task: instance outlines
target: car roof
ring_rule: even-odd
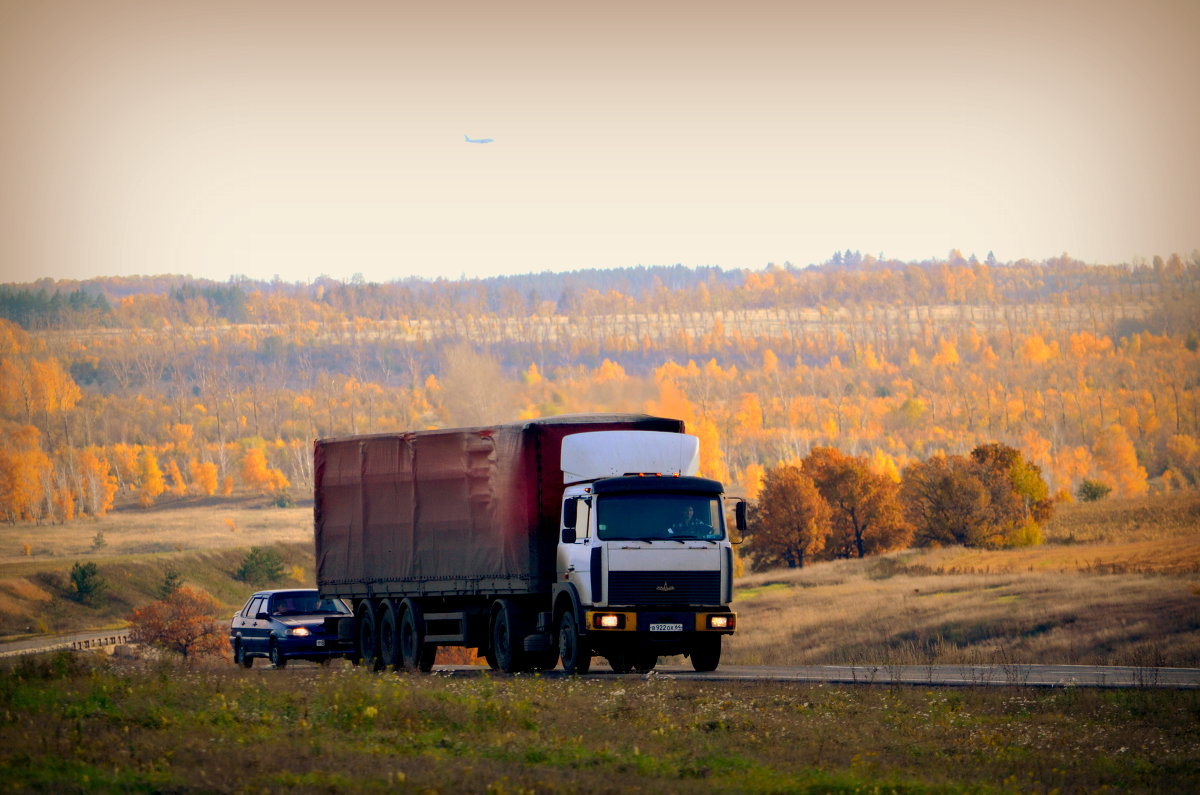
[[[255,592],[252,597],[267,596],[282,593],[317,593],[319,589],[311,588],[295,588],[291,589],[280,589],[266,590]]]

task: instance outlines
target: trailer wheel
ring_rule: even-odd
[[[586,641],[580,637],[573,611],[568,610],[560,617],[558,637],[559,652],[564,672],[570,675],[580,675],[588,673],[591,663],[591,652]]]
[[[710,635],[700,635],[696,640],[690,653],[691,663],[696,672],[707,672],[714,671],[719,666],[721,654],[721,635],[714,634]]]
[[[358,650],[364,665],[370,670],[380,670],[382,666],[382,660],[380,656],[379,643],[378,624],[373,607],[369,601],[363,601],[358,621]]]
[[[391,669],[395,670],[403,667],[396,605],[392,600],[388,599],[383,601],[379,611],[379,622],[378,627],[380,668]]]
[[[517,673],[525,670],[524,650],[517,632],[518,624],[516,607],[507,599],[497,601],[497,608],[494,612],[492,622],[492,649],[498,668],[506,673]]]
[[[428,672],[432,669],[437,650],[437,646],[429,646],[424,643],[425,634],[423,617],[419,607],[411,599],[406,599],[403,605],[398,637],[400,665],[405,668]]]

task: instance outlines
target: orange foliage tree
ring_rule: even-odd
[[[815,447],[802,462],[802,467],[831,509],[831,535],[825,547],[825,557],[861,557],[907,546],[912,539],[913,529],[905,517],[899,497],[899,484],[885,475],[872,470],[866,458],[848,456],[831,447]]]
[[[797,465],[782,464],[766,471],[750,527],[751,542],[756,568],[765,568],[785,564],[791,568],[802,568],[806,561],[823,549],[830,532],[831,508],[818,491],[811,478]]]
[[[220,625],[217,619],[222,610],[221,605],[211,596],[203,591],[183,586],[177,589],[164,600],[153,602],[133,611],[130,619],[132,640],[180,654],[185,658],[202,655],[227,656],[231,653],[227,628]]]
[[[155,453],[149,448],[144,448],[139,458],[139,502],[144,507],[149,507],[166,489],[166,484]]]
[[[11,523],[20,520],[38,520],[44,515],[45,485],[51,474],[52,466],[50,459],[42,449],[40,440],[41,434],[35,426],[0,423],[0,514]]]
[[[290,484],[281,471],[270,467],[267,462],[264,451],[257,447],[251,447],[246,451],[241,464],[241,473],[243,482],[246,487],[259,493],[269,495],[277,494],[287,489]]]

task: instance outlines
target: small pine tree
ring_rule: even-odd
[[[277,581],[283,576],[284,568],[284,562],[279,552],[272,548],[254,546],[249,552],[234,576],[240,581],[253,585],[263,585]]]
[[[1098,501],[1105,498],[1112,490],[1111,486],[1099,481],[1089,479],[1085,479],[1080,484],[1077,490],[1076,495],[1081,502],[1091,502]]]
[[[73,567],[70,576],[73,599],[83,604],[95,605],[100,602],[107,590],[107,582],[99,575],[97,563],[91,562],[83,564],[76,562]]]
[[[183,579],[181,573],[174,565],[170,565],[165,572],[163,580],[158,589],[158,594],[161,600],[168,600],[172,595],[178,591],[182,584]]]

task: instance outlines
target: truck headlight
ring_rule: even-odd
[[[288,634],[291,636],[297,636],[302,637],[309,636],[311,633],[309,629],[304,627],[296,627],[289,629]]]
[[[596,617],[596,623],[598,627],[606,629],[619,629],[623,627],[624,623],[624,616],[619,614],[603,614]]]
[[[708,615],[708,625],[710,629],[729,629],[733,628],[734,620],[732,616],[728,615]]]

